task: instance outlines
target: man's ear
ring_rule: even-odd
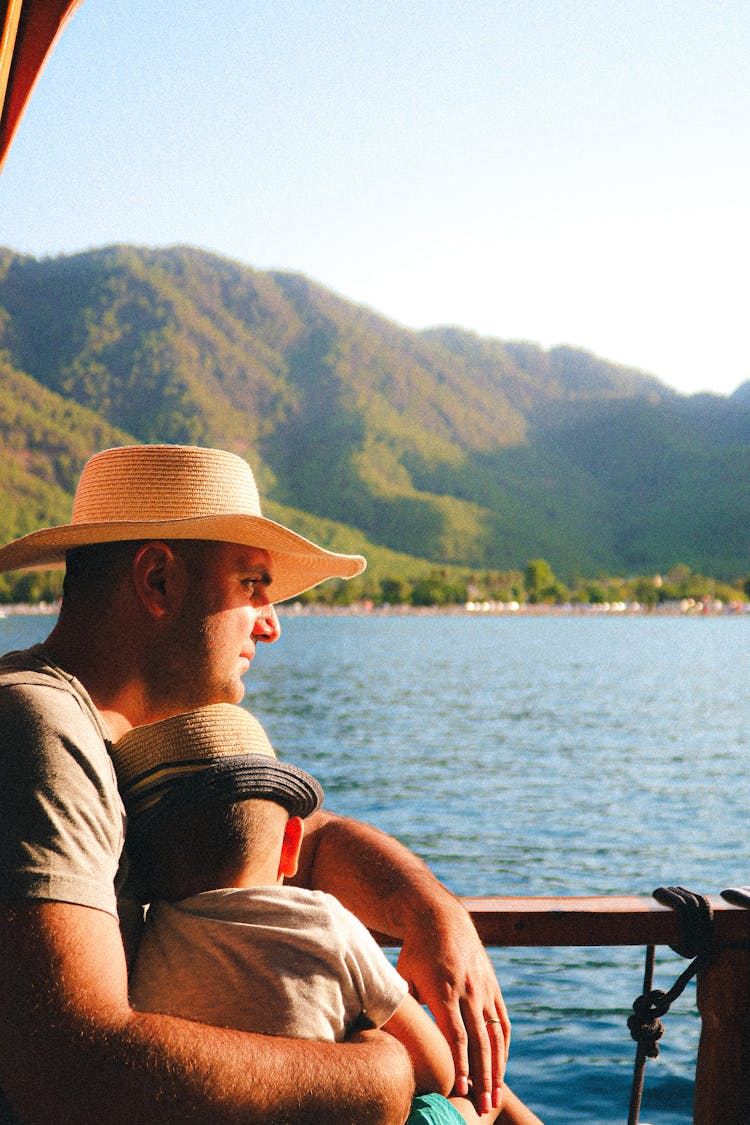
[[[279,876],[292,877],[296,874],[298,865],[300,851],[304,834],[304,825],[301,817],[293,816],[286,823],[278,872]]]
[[[132,576],[138,598],[148,613],[154,618],[164,618],[182,602],[187,586],[187,577],[185,565],[174,553],[168,544],[162,541],[150,541],[139,548],[134,557],[132,567]]]

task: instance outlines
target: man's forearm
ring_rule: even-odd
[[[111,1125],[175,1125],[190,1122],[220,1125],[349,1125],[354,1120],[372,1125],[401,1125],[407,1118],[413,1087],[412,1069],[403,1047],[384,1032],[367,1032],[350,1043],[338,1044],[283,1039],[212,1027],[163,1015],[135,1012],[128,1005],[124,959],[116,921],[104,912],[58,903],[0,908],[0,1020],[3,1026],[3,1048],[0,1054],[0,1086],[25,1125],[88,1125],[105,1120]]]
[[[36,1106],[33,1117],[23,1118],[29,1125],[107,1120],[108,1125],[170,1125],[189,1121],[210,1122],[214,1125],[347,1125],[354,1121],[375,1125],[401,1125],[408,1115],[413,1083],[411,1066],[404,1050],[394,1052],[384,1032],[343,1045],[264,1037],[194,1024],[164,1016],[136,1013],[130,1026],[109,1039],[106,1061],[102,1059],[100,1035],[91,1040],[96,1061],[85,1084],[73,1093],[63,1112],[57,1093],[48,1111]]]
[[[29,1074],[19,1087],[12,1081],[9,1092],[25,1125],[77,1125],[104,1120],[110,1125],[170,1125],[195,1121],[223,1125],[349,1125],[353,1121],[375,1125],[401,1125],[408,1114],[413,1082],[411,1066],[403,1048],[383,1032],[345,1045],[263,1037],[195,1024],[165,1016],[137,1012],[126,1026],[104,1028],[98,1023],[72,1043],[68,1034],[57,1037],[58,1054],[42,1063],[31,1084]]]
[[[301,885],[332,893],[371,929],[402,938],[413,924],[424,925],[430,913],[456,909],[457,900],[436,878],[425,864],[396,839],[367,824],[325,812],[316,814],[308,823],[298,875],[294,881]]]

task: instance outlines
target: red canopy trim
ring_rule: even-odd
[[[0,103],[2,110],[0,117],[0,166],[1,170],[24,110],[43,68],[62,29],[82,0],[0,0]]]

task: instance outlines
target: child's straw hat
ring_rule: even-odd
[[[158,815],[211,802],[259,798],[274,801],[282,806],[292,815],[307,817],[323,803],[323,792],[317,780],[305,771],[291,764],[279,761],[262,725],[248,710],[231,704],[214,704],[130,730],[111,749],[120,790],[128,815],[128,832],[140,836]]]

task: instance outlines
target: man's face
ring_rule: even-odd
[[[167,673],[171,695],[178,698],[185,709],[220,702],[239,703],[244,695],[243,675],[248,671],[258,642],[274,642],[280,634],[280,625],[269,595],[271,579],[269,556],[265,550],[226,543],[201,544],[199,551],[187,557],[188,585],[182,608],[170,631],[171,671]]]

